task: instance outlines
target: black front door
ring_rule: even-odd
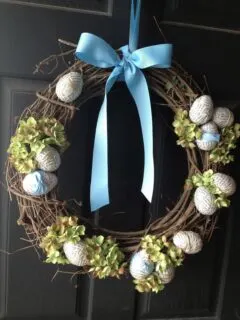
[[[238,257],[240,246],[238,205],[237,194],[230,209],[223,211],[216,231],[211,242],[207,243],[200,254],[189,257],[178,271],[175,279],[161,294],[136,294],[131,280],[92,280],[88,276],[80,277],[72,282],[69,275],[60,274],[51,282],[57,267],[42,263],[32,248],[10,255],[4,253],[28,246],[22,229],[17,226],[18,210],[15,201],[11,201],[5,188],[1,185],[0,241],[0,319],[86,319],[91,320],[126,319],[222,319],[231,320],[240,318],[239,278],[240,261]],[[116,0],[40,1],[0,0],[0,150],[1,180],[4,181],[4,166],[9,138],[13,134],[17,118],[23,109],[34,100],[35,91],[45,86],[53,79],[55,74],[32,74],[34,66],[47,56],[60,50],[57,39],[61,38],[76,43],[81,32],[91,32],[103,38],[116,48],[128,42],[128,33],[130,1]],[[206,75],[209,89],[215,101],[222,101],[233,106],[236,117],[239,121],[237,103],[239,96],[238,74],[240,69],[239,21],[240,5],[237,0],[207,1],[203,0],[161,1],[143,1],[140,41],[142,45],[156,44],[164,40],[152,16],[158,20],[166,38],[174,44],[174,57],[195,76],[202,86],[207,86],[203,76]],[[156,171],[156,183],[153,202],[150,208],[139,191],[142,172],[142,148],[140,131],[135,107],[124,86],[118,85],[110,96],[109,104],[114,106],[109,112],[111,138],[110,145],[112,162],[111,175],[113,202],[107,209],[99,210],[99,224],[118,230],[134,230],[146,224],[150,217],[156,217],[163,213],[165,200],[175,201],[184,178],[181,172],[185,160],[175,142],[176,138],[169,128],[173,116],[157,105],[153,97],[154,134]],[[101,99],[97,99],[82,107],[74,120],[69,134],[72,145],[66,154],[60,174],[60,195],[66,199],[75,198],[83,201],[85,211],[88,216],[88,190],[92,142],[95,122]],[[240,182],[240,176],[238,168],[239,153],[233,168],[235,178]]]

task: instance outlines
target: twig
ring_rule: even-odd
[[[77,46],[77,45],[73,43],[59,38],[58,41],[58,42],[66,45],[69,46],[76,48]]]
[[[163,32],[162,33],[162,29],[161,29],[159,24],[156,18],[156,16],[153,16],[153,18],[157,27],[163,38],[166,43],[167,41],[167,40]]]
[[[78,110],[78,108],[73,105],[69,105],[61,102],[57,100],[52,99],[45,96],[38,92],[36,92],[36,96],[40,99],[50,103],[70,109],[71,111]]]
[[[198,29],[210,31],[227,33],[230,34],[240,35],[240,30],[236,29],[221,28],[208,26],[188,23],[173,21],[163,21],[165,20],[161,21],[161,24],[165,25],[169,25],[178,27],[182,27]]]

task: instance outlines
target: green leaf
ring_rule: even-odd
[[[99,235],[96,239],[97,244],[101,246],[102,245],[104,241],[104,237],[100,235],[100,237]]]

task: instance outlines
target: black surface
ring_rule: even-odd
[[[183,267],[178,270],[174,281],[159,295],[140,295],[135,292],[130,279],[94,281],[85,276],[72,283],[67,275],[60,275],[51,283],[56,267],[41,263],[33,250],[26,250],[14,255],[0,254],[0,319],[85,319],[89,320],[186,319],[212,319],[231,320],[240,318],[240,258],[240,226],[238,193],[234,196],[232,209],[223,211],[213,238],[200,254],[189,257]],[[50,54],[60,50],[56,39],[61,38],[77,43],[80,33],[86,31],[95,33],[110,42],[116,48],[126,43],[128,38],[129,10],[129,1],[115,0],[111,8],[111,1],[64,1],[60,2],[54,1],[17,1],[23,5],[0,3],[0,136],[1,172],[3,172],[7,145],[14,128],[17,116],[34,98],[34,91],[46,85],[52,78],[47,75],[32,75],[35,64]],[[172,115],[168,109],[155,104],[160,100],[153,96],[154,138],[155,147],[156,179],[153,202],[150,208],[139,190],[142,176],[143,152],[139,122],[134,105],[124,85],[117,85],[109,96],[110,169],[111,205],[100,211],[99,224],[121,230],[135,230],[140,228],[152,218],[165,214],[165,207],[172,205],[179,195],[186,173],[186,160],[184,151],[175,144],[176,138],[171,129]],[[204,86],[203,75],[207,75],[208,84],[214,100],[239,101],[240,36],[225,32],[209,31],[187,26],[178,27],[163,25],[163,31],[168,40],[174,43],[174,55]],[[150,1],[144,0],[143,5],[140,41],[142,45],[155,44],[163,40],[153,20],[153,14],[160,21],[172,21],[223,28],[239,28],[240,5],[238,1],[212,1],[200,0],[193,2],[188,0]],[[94,127],[101,99],[95,99],[81,108],[73,121],[69,136],[72,145],[65,154],[60,172],[59,195],[67,199],[75,198],[83,201],[85,213],[90,216],[88,197]],[[11,252],[29,244],[19,239],[25,235],[17,225],[18,212],[15,201],[10,202],[6,190],[1,185],[0,202],[0,249]],[[239,152],[232,170],[239,184]],[[55,10],[44,8],[45,4],[59,6]],[[234,103],[234,113],[239,117],[238,103]],[[26,2],[40,5],[40,7],[28,6]],[[73,11],[66,11],[66,6]]]

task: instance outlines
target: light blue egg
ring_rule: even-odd
[[[141,279],[145,278],[151,274],[154,270],[154,263],[149,260],[147,255],[145,251],[143,250],[140,251],[135,253],[132,257],[130,263],[130,274],[136,279]]]
[[[39,196],[44,195],[51,191],[57,184],[57,179],[56,175],[53,174],[48,172],[45,172],[41,170],[37,170],[25,176],[23,180],[23,188],[25,192],[33,196]]]

